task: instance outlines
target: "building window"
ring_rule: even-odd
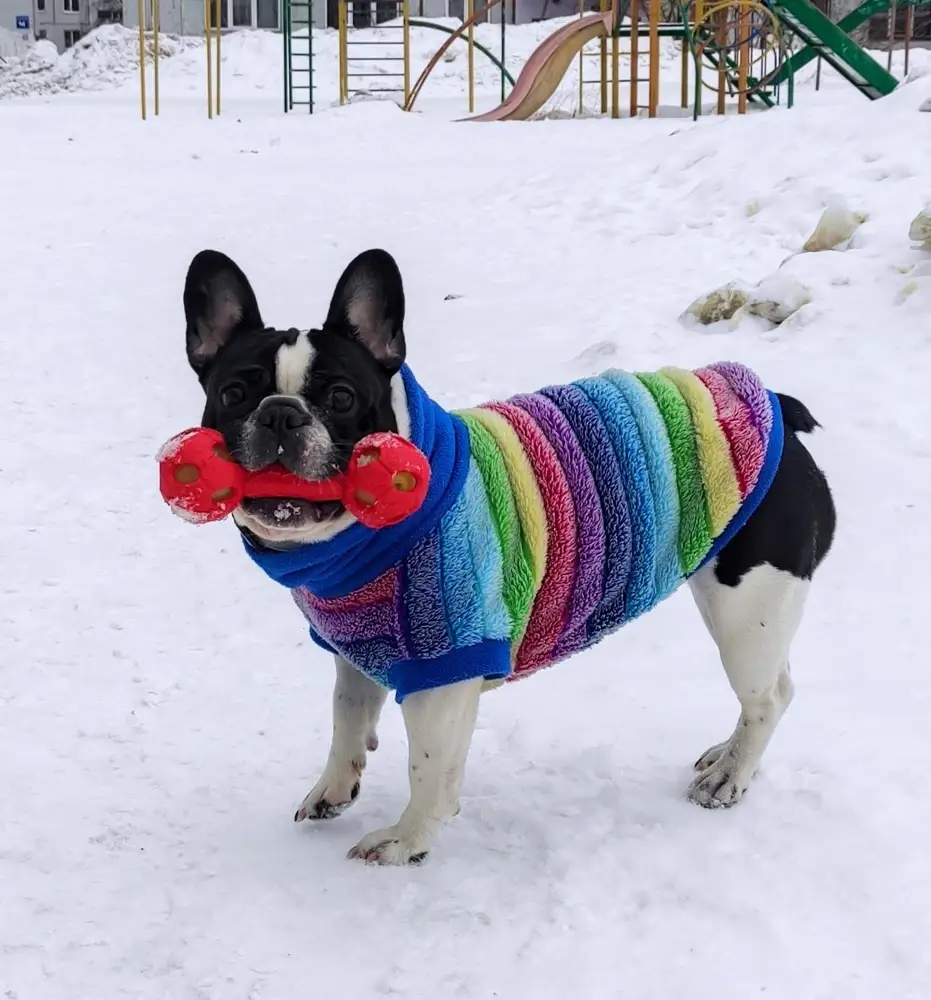
[[[65,13],[78,13],[80,10],[80,0],[63,0],[63,8]]]
[[[277,30],[278,26],[278,4],[277,0],[256,0],[256,24],[257,28],[273,29]]]
[[[66,29],[64,32],[64,45],[66,49],[72,47],[82,38],[80,30],[72,30]]]
[[[227,0],[211,0],[210,6],[211,10],[212,24],[216,26],[217,20],[217,14],[219,9],[220,17],[220,27],[224,29],[229,28],[228,19],[228,9],[229,5]]]
[[[36,0],[36,8],[37,12],[45,12],[46,8],[46,0]]]
[[[36,36],[37,40],[47,40],[47,31],[43,29],[36,32]]]

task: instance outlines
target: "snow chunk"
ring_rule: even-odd
[[[925,244],[928,249],[931,250],[931,201],[916,216],[912,221],[908,233],[909,239]]]
[[[775,325],[781,325],[804,306],[809,304],[812,300],[811,290],[792,276],[777,271],[761,281],[753,291],[745,309],[748,313],[767,320]]]
[[[866,219],[865,215],[851,212],[845,205],[840,203],[826,207],[815,229],[802,248],[804,252],[816,252],[834,249],[845,249],[857,229]]]
[[[723,321],[734,320],[736,325],[744,314],[759,317],[776,326],[780,325],[813,300],[809,288],[794,278],[781,272],[776,272],[752,287],[731,282],[697,299],[690,305],[681,318],[686,321],[692,320],[706,326]]]
[[[748,291],[736,282],[731,282],[695,300],[687,309],[681,318],[686,321],[690,319],[707,326],[721,321],[731,319],[748,301]]]
[[[0,59],[8,59],[25,55],[28,51],[30,44],[28,41],[23,39],[21,34],[13,32],[4,27],[0,26]]]

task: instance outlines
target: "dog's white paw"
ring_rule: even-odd
[[[698,759],[693,766],[695,771],[702,772],[706,770],[718,761],[727,749],[729,745],[729,740],[709,747]]]
[[[745,770],[728,750],[727,743],[722,748],[714,747],[697,763],[701,764],[710,754],[717,754],[712,762],[703,767],[690,785],[687,794],[689,800],[705,808],[716,808],[733,806],[739,802],[747,790],[752,774]]]
[[[328,763],[320,780],[307,795],[294,815],[294,822],[300,822],[306,819],[314,820],[335,818],[347,809],[358,797],[360,789],[360,777],[365,765],[364,756],[340,764]]]
[[[402,830],[399,825],[375,831],[366,836],[348,852],[348,858],[362,860],[367,863],[390,865],[420,864],[427,856],[429,844],[425,836],[411,835]]]

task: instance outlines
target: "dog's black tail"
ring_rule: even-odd
[[[804,404],[794,397],[783,394],[777,393],[782,413],[784,425],[794,433],[810,433],[821,426]]]

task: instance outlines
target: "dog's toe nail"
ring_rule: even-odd
[[[300,822],[306,818],[306,814],[304,809],[298,809],[295,813],[294,818],[294,822]]]

